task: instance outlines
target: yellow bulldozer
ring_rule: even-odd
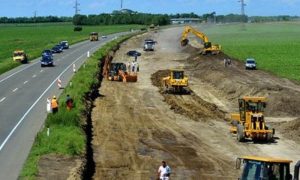
[[[91,32],[89,37],[90,41],[98,41],[99,37],[98,33],[96,32]]]
[[[214,54],[219,54],[221,50],[221,45],[216,44],[212,44],[209,40],[208,38],[204,33],[197,30],[190,26],[185,26],[182,34],[181,41],[181,46],[186,46],[189,42],[188,38],[187,40],[188,35],[190,32],[194,34],[196,37],[200,38],[203,42],[204,48],[201,54],[205,55],[207,54],[211,54],[216,55]]]
[[[252,97],[246,96],[242,98],[241,97],[238,101],[239,107],[239,113],[232,113],[231,116],[231,125],[230,132],[237,135],[237,139],[240,143],[246,139],[251,139],[254,141],[272,141],[275,133],[275,130],[270,128],[271,127],[267,126],[264,118],[264,110],[266,107],[266,98],[264,97]]]
[[[165,92],[182,93],[184,93],[186,90],[183,88],[188,87],[188,77],[184,75],[184,71],[182,70],[170,70],[170,75],[166,77],[163,78],[162,81]]]
[[[250,156],[245,156],[237,158],[236,163],[236,169],[240,169],[242,165],[243,168],[241,176],[238,180],[299,180],[300,161],[297,162],[294,168],[294,175],[293,177],[290,173],[290,165],[292,162],[292,160],[278,158],[262,157]]]

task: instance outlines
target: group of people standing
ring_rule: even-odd
[[[49,96],[47,99],[47,111],[48,113],[52,113],[54,114],[58,112],[59,104],[57,99],[55,95],[52,98],[52,100]],[[66,106],[67,110],[71,110],[73,107],[73,100],[70,96],[69,93],[66,98]]]

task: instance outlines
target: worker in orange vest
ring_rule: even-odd
[[[53,114],[57,113],[58,111],[58,102],[56,98],[56,96],[53,96],[52,100],[51,101],[51,106]]]

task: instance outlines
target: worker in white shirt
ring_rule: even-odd
[[[170,179],[171,169],[166,163],[165,161],[162,161],[162,165],[160,166],[158,170],[158,175],[157,173],[159,180],[168,180]]]

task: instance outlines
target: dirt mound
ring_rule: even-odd
[[[162,78],[167,76],[171,73],[170,72],[169,70],[160,70],[151,75],[152,84],[158,87],[159,87],[159,92],[163,95],[164,99],[164,101],[168,103],[170,105],[170,109],[174,110],[177,113],[187,116],[192,119],[196,121],[203,120],[203,121],[208,119],[206,118],[212,118],[223,119],[225,115],[223,111],[222,111],[214,104],[205,101],[198,96],[189,89],[186,90],[191,93],[182,95],[166,93],[164,92],[162,84]]]
[[[203,82],[210,85],[223,93],[226,99],[230,101],[233,105],[237,104],[237,98],[244,96],[266,96],[268,99],[268,106],[266,110],[266,116],[300,116],[300,108],[297,106],[300,102],[300,98],[294,98],[300,96],[300,86],[288,80],[277,77],[269,73],[259,70],[250,71],[244,69],[244,64],[240,61],[231,58],[232,64],[228,67],[224,68],[224,58],[229,58],[228,56],[222,53],[217,55],[203,56],[196,53],[186,60],[186,71],[190,73],[192,77],[191,78],[199,79]]]
[[[81,179],[81,174],[83,167],[83,163],[81,158],[77,157],[68,157],[60,155],[52,154],[50,155],[46,155],[41,157],[39,161],[38,166],[39,171],[37,177],[37,179],[52,179],[63,180],[67,179],[70,180]],[[62,170],[63,167],[63,172]]]
[[[297,119],[292,121],[278,123],[274,123],[273,126],[275,127],[276,131],[279,131],[285,137],[288,139],[293,140],[298,143],[300,143],[300,118]]]

